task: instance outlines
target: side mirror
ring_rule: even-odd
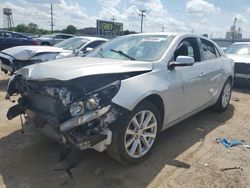
[[[189,56],[178,56],[175,62],[171,62],[169,65],[170,68],[173,68],[179,66],[192,66],[195,62],[194,58]]]
[[[84,54],[85,53],[81,51],[77,51],[76,54],[78,56],[83,56]]]
[[[84,53],[87,53],[94,50],[93,48],[87,47]]]

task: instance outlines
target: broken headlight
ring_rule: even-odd
[[[87,113],[93,111],[98,110],[110,104],[111,99],[115,96],[118,91],[120,87],[120,81],[116,81],[101,88],[97,90],[92,92],[85,98],[79,101],[72,104],[71,103],[70,109],[70,113],[72,117],[84,114],[85,112]]]
[[[63,105],[66,106],[72,102],[74,98],[71,92],[67,90],[68,89],[64,87],[60,88],[50,87],[45,87],[43,88],[44,93],[53,97],[58,98],[62,101]]]
[[[78,103],[73,103],[70,107],[70,112],[71,116],[75,116],[84,114],[85,111],[83,102],[76,102]]]

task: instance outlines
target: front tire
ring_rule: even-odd
[[[231,98],[232,86],[231,80],[227,79],[227,80],[224,85],[220,95],[219,98],[216,103],[213,107],[213,110],[220,112],[222,112],[226,110],[229,104]]]
[[[155,105],[148,101],[144,101],[136,106],[133,111],[127,113],[122,115],[111,127],[112,133],[112,140],[111,145],[108,146],[107,151],[110,156],[116,160],[124,164],[135,164],[139,163],[145,159],[151,152],[159,133],[161,129],[161,119],[160,114],[158,110]]]

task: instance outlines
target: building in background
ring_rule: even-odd
[[[237,18],[235,18],[234,21],[233,25],[231,27],[230,31],[226,32],[225,40],[226,39],[231,40],[235,40],[242,39],[242,34],[241,29],[239,26],[237,30],[236,26]]]
[[[80,35],[97,35],[96,27],[85,27],[87,28],[80,29],[78,30]]]

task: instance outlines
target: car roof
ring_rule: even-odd
[[[82,38],[86,39],[90,41],[102,40],[103,41],[109,41],[109,40],[104,38],[98,37],[84,36],[75,36],[75,39],[77,37],[78,38]]]
[[[20,35],[25,37],[30,38],[30,37],[25,35],[25,34],[18,32],[5,30],[0,30],[0,32],[7,32]]]
[[[61,35],[72,36],[76,36],[72,34],[60,33],[54,33],[49,35]]]
[[[250,44],[250,42],[234,42],[236,43],[232,43],[235,44]]]
[[[197,37],[201,38],[211,41],[213,41],[207,37],[205,37],[201,35],[188,33],[180,32],[152,32],[150,33],[145,33],[131,34],[134,35],[146,35],[144,36],[148,35],[146,36],[151,35],[163,35],[161,36],[169,35],[173,35],[181,37]]]

